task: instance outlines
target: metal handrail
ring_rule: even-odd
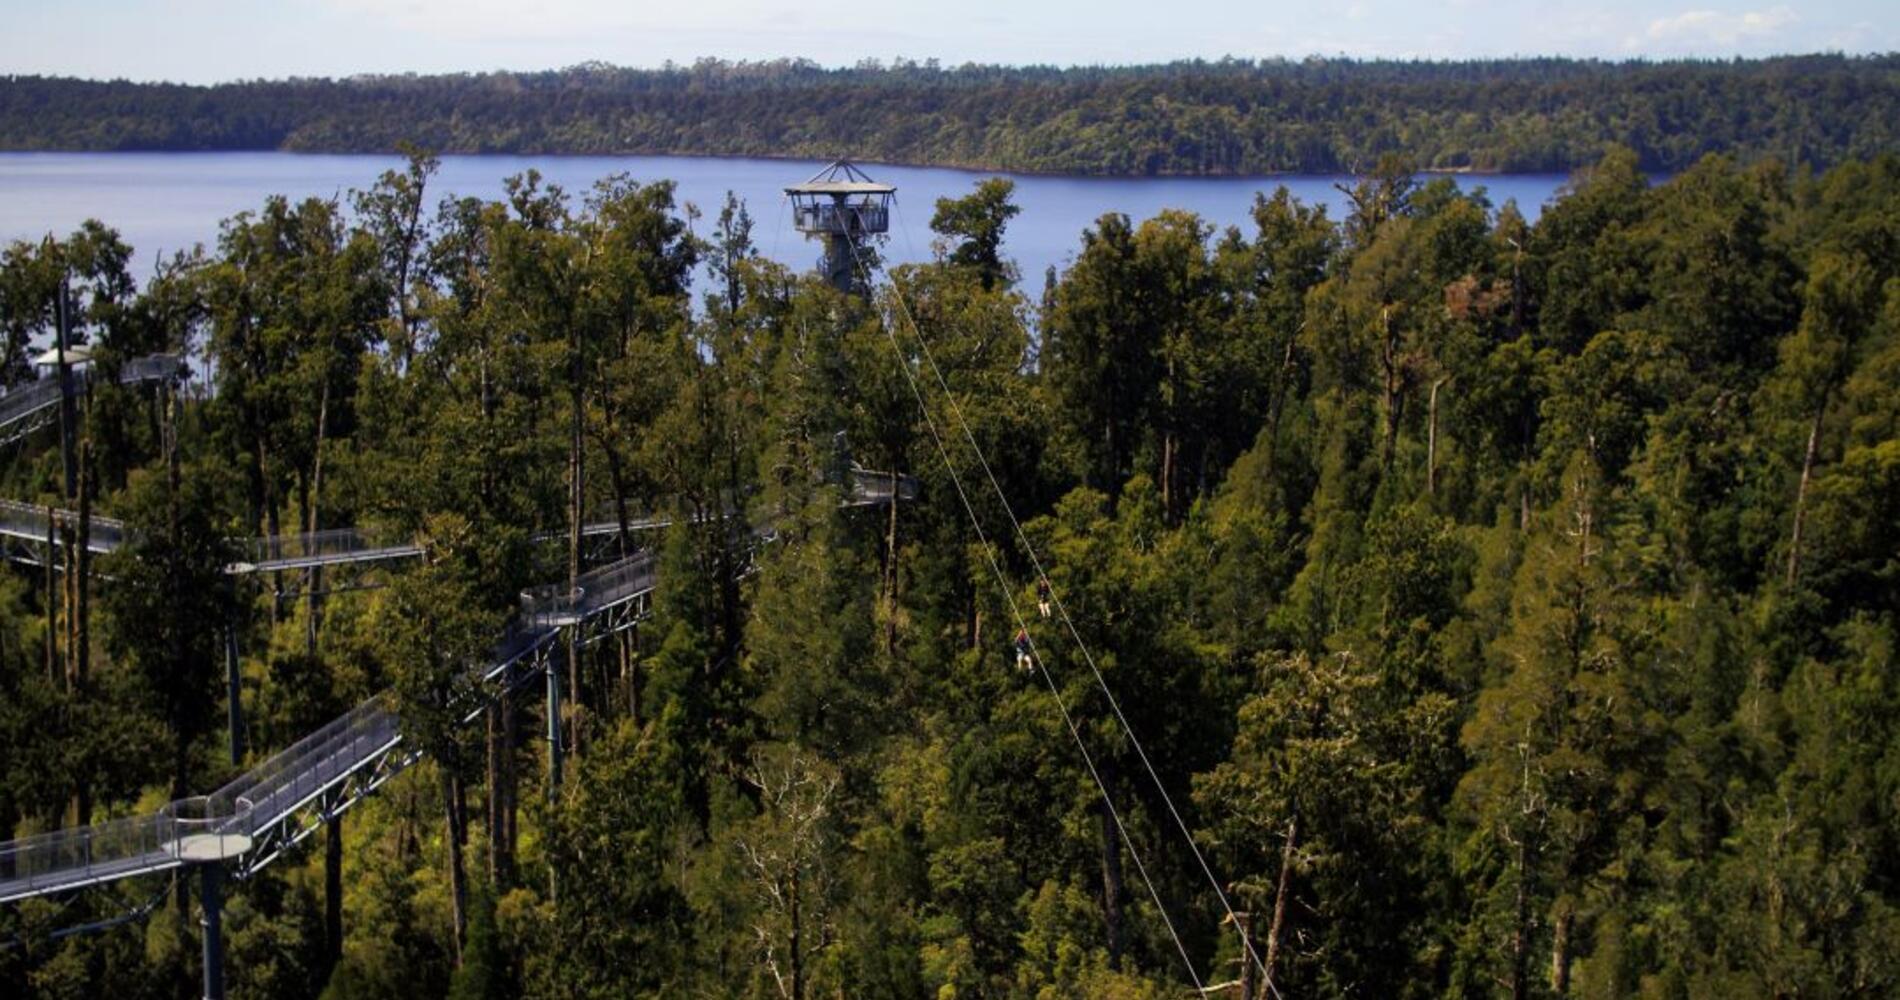
[[[83,885],[138,872],[159,870],[194,860],[231,856],[249,847],[249,814],[242,810],[220,813],[206,796],[170,802],[151,815],[113,819],[83,827],[46,832],[0,845],[0,900],[18,898],[51,888]]]
[[[860,502],[881,502],[889,499],[893,494],[892,473],[855,467],[849,470],[853,498]],[[899,499],[909,500],[918,498],[920,489],[918,481],[913,476],[897,474],[895,494]]]
[[[55,374],[13,388],[0,397],[0,427],[5,427],[57,403],[61,397],[60,378]],[[179,355],[155,354],[127,360],[120,366],[116,380],[120,385],[178,377],[184,372],[184,361]],[[86,392],[94,375],[89,369],[72,373],[74,393]]]
[[[794,206],[794,227],[804,231],[839,232],[882,232],[888,229],[889,211],[887,207],[874,204],[841,204],[820,203]]]
[[[410,554],[418,550],[418,546],[394,536],[380,535],[359,527],[344,527],[297,534],[258,537],[235,541],[245,558],[241,565],[251,566],[289,560],[318,560],[370,553]]]
[[[571,589],[565,584],[545,585],[521,592],[519,620],[533,627],[553,628],[567,625],[652,589],[657,583],[657,558],[649,549],[580,575]]]
[[[42,541],[47,536],[49,523],[57,527],[77,528],[80,520],[75,512],[9,500],[0,500],[0,534]],[[116,519],[94,515],[91,520],[87,549],[97,553],[110,552],[123,545],[127,535],[124,523]]]

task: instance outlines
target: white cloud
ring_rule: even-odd
[[[1678,50],[1705,50],[1715,48],[1728,48],[1776,37],[1800,19],[1790,7],[1782,5],[1762,10],[1731,13],[1707,9],[1693,10],[1651,21],[1642,39],[1631,38],[1627,44],[1632,49],[1646,45]]]

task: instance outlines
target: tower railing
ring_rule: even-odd
[[[794,205],[794,227],[806,232],[840,233],[883,232],[889,228],[889,207],[880,204],[852,203],[840,204],[823,201]]]
[[[242,806],[228,811],[207,796],[170,802],[153,814],[113,819],[83,827],[56,830],[0,844],[0,902],[65,888],[75,888],[129,875],[172,868],[191,860],[230,856],[248,848],[250,815]]]

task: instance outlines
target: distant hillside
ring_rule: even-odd
[[[1014,68],[903,63],[832,70],[806,62],[726,63],[638,71],[592,64],[551,72],[260,81],[206,87],[0,76],[0,148],[12,150],[208,150],[389,151],[405,140],[442,152],[702,154],[824,157],[844,153],[882,161],[1083,174],[1221,174],[1352,170],[1396,151],[1429,168],[1489,171],[1562,171],[1595,161],[1608,143],[1629,145],[1649,170],[1678,171],[1707,152],[1825,165],[1900,148],[1900,56],[1815,55],[1754,61],[1631,63],[1544,59],[1474,62],[1220,61],[1119,68]]]

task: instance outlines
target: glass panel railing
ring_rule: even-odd
[[[0,499],[0,534],[41,542],[47,537],[49,521],[59,528],[78,529],[79,518],[76,512]],[[123,521],[95,515],[91,519],[88,550],[98,553],[111,552],[120,547],[127,537]]]

